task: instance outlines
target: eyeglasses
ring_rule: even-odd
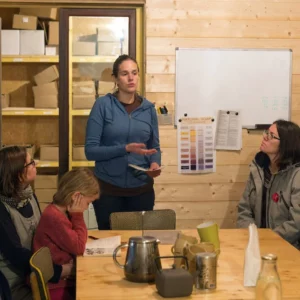
[[[31,160],[30,163],[27,164],[23,167],[25,168],[31,165],[34,166],[36,166],[36,164],[35,160]]]
[[[263,136],[267,138],[267,140],[271,140],[273,139],[280,140],[280,138],[275,136],[275,135],[268,130],[264,130],[263,132]]]

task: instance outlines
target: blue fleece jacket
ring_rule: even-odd
[[[86,131],[85,154],[88,160],[95,161],[95,175],[100,179],[104,181],[120,187],[127,188],[139,187],[145,184],[149,181],[149,177],[143,172],[138,172],[134,169],[128,166],[128,164],[134,164],[143,167],[148,168],[153,161],[161,165],[161,154],[159,141],[158,124],[156,112],[153,104],[146,99],[142,99],[141,105],[130,114],[127,113],[123,105],[111,94],[108,94],[97,99],[92,109],[88,119]],[[148,149],[155,148],[158,152],[150,156],[145,156],[126,152],[126,145],[130,143],[144,143]]]

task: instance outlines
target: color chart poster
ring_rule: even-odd
[[[190,124],[186,123],[178,124],[178,172],[185,174],[202,173],[206,173],[215,172],[216,168],[216,157],[214,147],[213,124],[194,123]]]

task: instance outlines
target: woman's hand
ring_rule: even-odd
[[[147,175],[153,178],[158,177],[161,173],[161,169],[159,169],[160,167],[157,163],[153,162],[155,163],[151,163],[149,170],[150,171],[146,171]]]
[[[67,208],[68,212],[71,213],[83,213],[87,208],[87,204],[85,200],[83,199],[82,195],[77,195],[77,196]]]
[[[146,145],[142,143],[131,143],[126,145],[126,151],[142,155],[151,155],[157,152],[157,150],[155,149],[146,149]]]
[[[72,259],[69,263],[62,265],[62,269],[61,278],[63,279],[73,277],[76,275],[75,265]]]

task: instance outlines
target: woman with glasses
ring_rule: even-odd
[[[32,299],[31,288],[25,283],[26,276],[30,274],[30,265],[29,263],[32,253],[31,249],[32,245],[33,235],[40,219],[40,209],[36,198],[30,185],[34,181],[37,172],[35,165],[35,161],[31,159],[30,154],[26,152],[26,147],[13,146],[1,149],[0,152],[0,270],[6,278],[11,289],[12,299],[16,300],[25,299]],[[73,264],[67,264],[65,265],[54,265],[54,275],[52,281],[57,282],[61,277],[70,276]]]
[[[250,166],[250,175],[247,182],[245,190],[238,206],[238,219],[237,224],[239,228],[247,227],[252,223],[256,224],[258,228],[270,228],[298,249],[300,248],[300,128],[295,123],[283,120],[278,120],[273,123],[268,130],[263,131],[263,139],[260,148],[260,152],[256,154],[255,158]]]

